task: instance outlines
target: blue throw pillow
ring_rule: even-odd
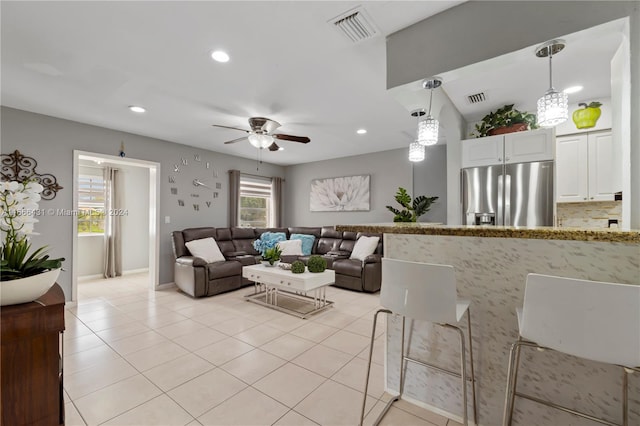
[[[275,247],[278,242],[282,241],[286,241],[286,234],[281,232],[264,232],[260,237],[260,239],[253,242],[253,247],[262,254],[269,248]]]
[[[306,256],[311,255],[312,248],[315,240],[315,236],[307,234],[290,234],[290,240],[302,240],[302,253]]]

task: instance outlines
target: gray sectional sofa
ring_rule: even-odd
[[[382,234],[370,234],[336,231],[334,226],[318,227],[262,228],[219,228],[207,227],[191,228],[172,232],[173,251],[175,256],[174,279],[177,286],[184,292],[194,297],[209,296],[237,289],[254,283],[242,278],[242,266],[255,264],[260,261],[260,254],[253,247],[253,242],[265,232],[284,232],[288,239],[291,234],[308,234],[316,236],[311,253],[323,256],[327,261],[328,268],[335,270],[335,286],[357,291],[376,292],[380,290],[381,282],[381,261],[383,254]],[[208,263],[200,258],[192,256],[185,244],[190,241],[209,237],[214,238],[226,261]],[[349,258],[356,242],[363,235],[380,237],[376,251],[363,261]],[[289,263],[298,260],[307,261],[310,256],[284,256],[281,261]]]

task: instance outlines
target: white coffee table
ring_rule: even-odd
[[[249,301],[297,316],[303,319],[331,307],[333,302],[326,300],[326,287],[335,282],[335,272],[328,269],[320,273],[311,273],[307,270],[301,274],[294,274],[290,271],[275,267],[268,267],[261,264],[257,265],[244,266],[242,271],[243,277],[253,281],[255,285],[253,294],[245,296]]]

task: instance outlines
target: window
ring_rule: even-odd
[[[105,186],[103,176],[84,174],[80,174],[78,185],[78,234],[103,234],[105,223]]]
[[[272,190],[271,179],[245,175],[241,175],[240,180],[240,192],[239,227],[273,227],[273,215],[271,211],[272,199]]]

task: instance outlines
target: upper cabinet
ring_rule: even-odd
[[[540,129],[531,131],[519,132],[481,138],[462,140],[462,168],[487,166],[491,165],[554,160],[554,135],[552,129]]]
[[[613,168],[613,147],[611,131],[605,131],[564,136],[557,138],[557,159],[556,163],[557,175],[557,202],[609,201],[614,199],[614,179],[613,174],[618,172]]]

